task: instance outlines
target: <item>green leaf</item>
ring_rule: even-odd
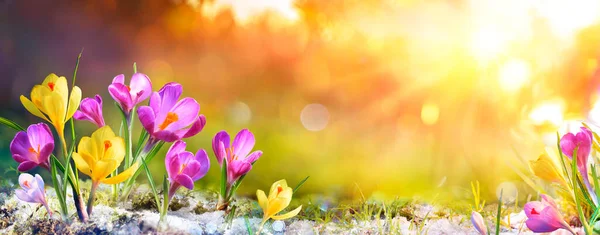
[[[578,211],[579,216],[580,220],[582,223],[586,234],[591,234],[591,229],[585,217],[583,210],[581,206],[581,202],[578,199],[577,195],[577,191],[578,187],[574,187],[573,187],[574,193],[574,199],[577,211]],[[577,157],[578,145],[574,150],[573,157],[571,165],[572,178],[573,184],[574,186],[576,185],[577,175]],[[579,189],[583,192],[583,187],[579,185]]]
[[[496,235],[499,235],[500,233],[500,223],[501,217],[502,205],[503,189],[501,189],[500,194],[498,205],[497,215],[496,220]]]
[[[2,117],[0,117],[0,124],[2,124],[8,127],[18,131],[25,131],[25,129],[15,122],[6,118]]]
[[[156,202],[157,208],[160,208],[160,201],[157,190],[156,191],[156,186],[154,182],[153,178],[149,169],[145,161],[142,161],[142,164],[144,169],[146,173],[147,178],[151,187]]]
[[[248,234],[251,235],[253,234],[252,228],[247,215],[245,215],[244,218],[245,223],[247,230]]]
[[[160,217],[164,217],[167,213],[168,211],[169,199],[169,183],[167,177],[167,175],[164,175],[163,178],[163,200],[162,211],[160,211],[160,212],[162,216]]]
[[[227,192],[227,158],[223,158],[221,169],[221,176],[220,193],[222,198],[227,202],[228,197]]]
[[[51,176],[53,184],[61,210],[61,214],[63,218],[63,219],[67,219],[69,214],[68,213],[68,209],[66,204],[66,200],[65,198],[62,190],[60,190],[61,187],[58,178],[58,174],[57,165],[60,165],[60,162],[52,155],[50,160],[51,170]]]
[[[293,193],[297,193],[295,192],[308,180],[310,176],[308,176],[305,178],[294,188]]]
[[[133,67],[134,73],[137,73],[137,66],[136,62],[134,62]]]

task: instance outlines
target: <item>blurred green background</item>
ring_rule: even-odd
[[[535,1],[403,0],[284,0],[90,1],[62,1],[2,0],[0,4],[0,115],[13,119],[24,126],[41,121],[25,111],[18,100],[21,94],[28,95],[33,85],[41,82],[47,74],[54,73],[71,78],[77,54],[85,47],[77,78],[84,96],[103,95],[106,122],[117,131],[120,121],[106,89],[115,75],[122,74],[131,77],[133,63],[152,79],[154,91],[171,80],[184,85],[184,95],[197,99],[207,120],[206,128],[198,135],[187,140],[189,150],[206,149],[210,154],[213,165],[208,175],[196,185],[200,188],[217,189],[219,171],[211,149],[211,139],[219,130],[226,130],[232,135],[247,127],[256,135],[256,148],[265,153],[247,177],[239,192],[250,196],[258,188],[268,188],[272,182],[284,178],[293,186],[307,175],[311,177],[299,193],[319,194],[350,200],[360,192],[382,198],[422,196],[429,199],[441,194],[450,198],[468,198],[469,181],[480,180],[484,197],[491,198],[502,187],[529,192],[510,167],[526,170],[526,166],[515,160],[517,153],[525,159],[532,159],[553,143],[553,134],[568,120],[593,120],[597,118],[596,97],[599,82],[597,68],[600,41],[599,6],[595,1],[576,1],[568,3],[539,3]],[[1,168],[17,167],[7,148],[15,132],[2,127],[0,136]],[[86,122],[76,122],[78,136],[90,135],[95,126]],[[162,177],[164,157],[157,157],[151,165],[157,179]],[[560,13],[563,7],[575,8],[577,15]],[[14,172],[6,171],[4,177],[16,177]]]

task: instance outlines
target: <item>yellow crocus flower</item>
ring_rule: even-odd
[[[123,138],[116,136],[109,126],[104,126],[95,131],[90,137],[83,137],[80,141],[78,147],[78,151],[73,153],[72,157],[78,170],[92,179],[92,186],[89,199],[87,212],[91,215],[93,204],[95,191],[100,183],[111,184],[117,184],[126,180],[132,176],[138,167],[137,163],[132,166],[121,173],[113,177],[107,178],[111,173],[115,171],[124,159],[125,155],[125,147]]]
[[[529,162],[530,167],[534,174],[541,179],[549,182],[553,182],[558,183],[564,186],[568,186],[563,176],[559,172],[555,164],[552,160],[547,153],[544,153],[539,156],[537,160]]]
[[[281,220],[287,219],[295,216],[299,213],[303,206],[301,206],[287,213],[280,215],[275,215],[285,209],[289,204],[292,198],[293,191],[291,187],[288,187],[286,180],[279,180],[272,185],[269,193],[268,198],[263,190],[257,190],[257,194],[258,202],[263,211],[264,214],[262,222],[260,226],[261,228],[268,219]]]
[[[78,151],[73,153],[73,158],[78,169],[83,173],[89,176],[94,183],[117,184],[122,182],[131,177],[137,168],[137,164],[124,171],[120,174],[110,178],[105,178],[108,176],[119,166],[124,159],[125,153],[125,147],[123,138],[116,136],[109,126],[105,126],[95,131],[90,137],[83,137],[80,141],[78,147]]]
[[[55,74],[51,73],[46,77],[41,85],[35,85],[31,92],[31,100],[22,95],[20,97],[21,102],[30,113],[43,119],[50,123],[54,126],[61,138],[63,138],[65,124],[74,114],[78,108],[81,100],[81,89],[75,85],[73,88],[70,97],[69,96],[67,81],[65,77],[59,77]]]

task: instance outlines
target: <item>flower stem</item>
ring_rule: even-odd
[[[98,188],[99,182],[93,182],[91,188],[90,194],[88,199],[87,208],[87,212],[89,216],[91,216],[93,208],[93,205],[95,198],[96,189]]]
[[[80,193],[78,182],[78,177],[73,173],[70,162],[73,161],[69,157],[66,141],[64,137],[64,130],[58,132],[62,143],[64,156],[66,162],[65,167],[65,175],[68,177],[64,177],[72,179],[68,182],[72,185],[73,195],[74,204],[76,208],[79,219],[83,222],[87,222],[88,216],[85,210],[83,210],[83,200]],[[64,190],[62,194],[66,196],[66,190]],[[57,130],[61,130],[58,127]],[[67,182],[62,182],[65,183]],[[66,184],[65,187],[66,189]]]
[[[267,220],[263,220],[259,226],[259,228],[256,234],[257,235],[259,235],[263,229],[264,225],[265,224]]]

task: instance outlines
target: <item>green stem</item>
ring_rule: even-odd
[[[572,174],[572,179],[574,187],[573,186],[574,194],[574,199],[577,211],[578,211],[579,217],[582,224],[584,228],[586,234],[592,234],[592,230],[590,226],[587,222],[583,212],[583,210],[578,199],[577,194],[577,186],[576,181],[578,177],[577,176],[577,157],[578,147],[576,147],[572,156],[573,156],[572,161],[572,166],[571,170]],[[581,189],[582,193],[584,193],[582,187]]]
[[[80,193],[78,182],[78,177],[74,174],[70,163],[72,161],[68,154],[67,148],[66,141],[64,137],[64,132],[59,132],[60,137],[63,147],[63,152],[66,159],[65,174],[72,180],[68,180],[72,187],[74,204],[76,208],[79,219],[83,222],[87,222],[88,216],[85,210],[83,210],[83,200]],[[64,190],[62,195],[66,196],[66,190]],[[66,197],[63,199],[66,200]]]
[[[96,189],[98,188],[99,182],[93,182],[91,188],[90,194],[88,199],[87,208],[87,212],[89,216],[91,216],[93,208],[93,205],[95,198]]]

